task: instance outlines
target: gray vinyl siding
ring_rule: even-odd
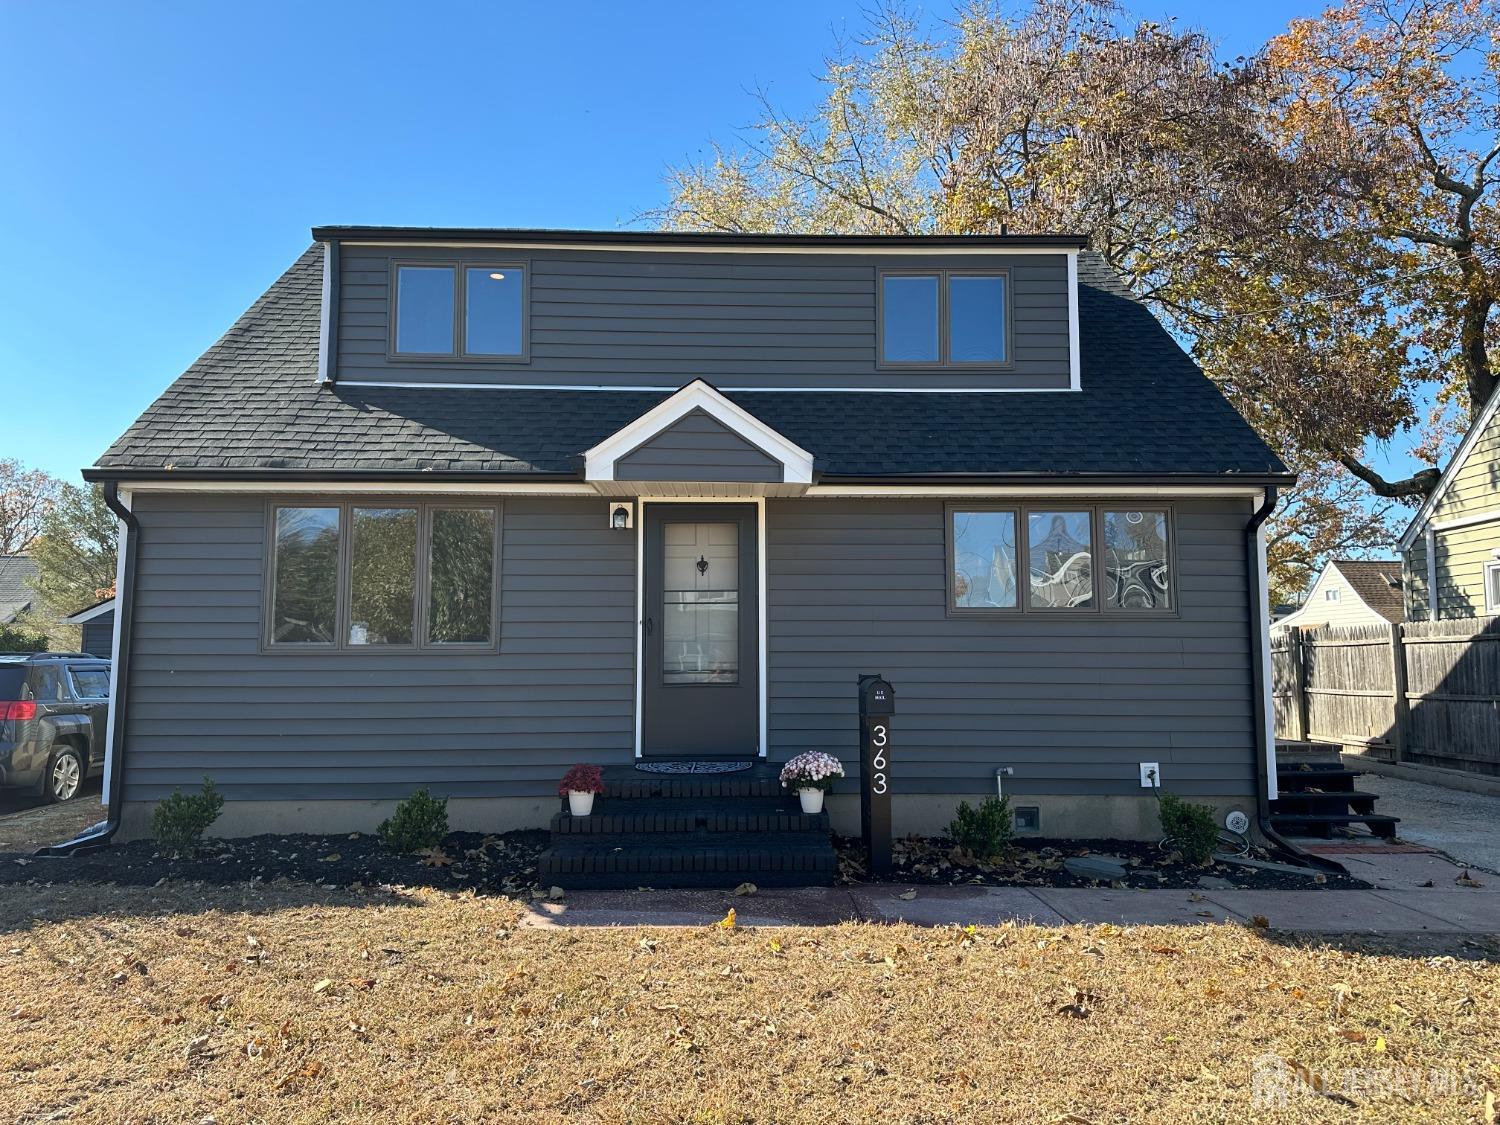
[[[681,481],[778,483],[784,481],[784,468],[780,462],[762,451],[702,410],[694,410],[615,462],[615,479],[637,481]]]
[[[1250,515],[1249,501],[1184,501],[1176,504],[1179,615],[1170,619],[1027,615],[952,618],[945,613],[944,507],[941,501],[868,502],[768,501],[770,741],[776,758],[811,749],[834,752],[857,774],[856,678],[862,672],[883,673],[896,687],[893,776],[897,793],[994,793],[996,766],[1014,767],[1005,787],[1013,794],[1140,794],[1138,761],[1158,761],[1166,789],[1185,794],[1251,797],[1256,766],[1250,698],[1249,621],[1244,526]]]
[[[344,244],[340,256],[337,375],[341,380],[587,386],[678,386],[702,376],[722,387],[795,388],[1066,388],[1069,384],[1067,272],[1065,254],[966,256],[792,255],[536,250],[526,253],[412,246],[395,249]],[[389,359],[389,294],[392,257],[403,260],[525,263],[529,272],[530,360],[523,363]],[[876,361],[876,277],[881,268],[1007,268],[1012,284],[1011,367],[990,371],[882,370]]]
[[[114,612],[109,612],[80,626],[81,636],[81,650],[93,656],[107,659],[111,656],[114,621]]]
[[[573,762],[622,763],[632,759],[635,715],[636,537],[606,528],[606,505],[597,500],[505,499],[498,653],[286,653],[260,649],[265,505],[263,497],[135,495],[141,530],[124,781],[126,801],[157,800],[210,774],[230,800],[400,799],[423,785],[445,796],[542,796]],[[832,751],[857,773],[855,685],[859,672],[883,672],[897,687],[893,771],[897,793],[993,793],[995,766],[1012,765],[1009,793],[1139,795],[1137,761],[1159,761],[1167,789],[1190,795],[1251,796],[1255,767],[1249,693],[1250,652],[1244,533],[1249,501],[1180,501],[1175,506],[1180,614],[1170,617],[948,616],[942,501],[767,501],[769,738],[773,762],[809,748]]]
[[[229,799],[400,798],[425,785],[440,795],[499,796],[553,793],[558,776],[575,762],[619,763],[632,758],[634,730],[635,545],[632,537],[607,530],[603,502],[507,498],[503,511],[499,653],[297,654],[260,651],[265,509],[263,497],[137,495],[135,510],[142,524],[126,753],[125,800],[155,800],[210,775]]]

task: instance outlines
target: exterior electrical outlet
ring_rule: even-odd
[[[1158,763],[1150,762],[1141,762],[1140,767],[1140,785],[1144,788],[1159,788],[1161,784],[1160,770]]]

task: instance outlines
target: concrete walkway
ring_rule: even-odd
[[[1053,926],[1077,922],[1134,925],[1177,925],[1233,922],[1247,925],[1259,916],[1275,929],[1298,932],[1366,934],[1448,934],[1500,935],[1500,877],[1468,872],[1433,852],[1361,850],[1357,875],[1376,885],[1373,890],[1126,890],[1083,888],[870,885],[849,887],[769,888],[741,897],[724,890],[580,891],[565,894],[561,900],[534,903],[524,924],[539,927],[638,925],[657,926],[702,926],[717,922],[734,906],[739,924],[750,926],[828,925],[844,921],[905,922],[921,925],[995,925],[1008,921]]]
[[[1433,847],[1462,862],[1493,872],[1500,872],[1500,834],[1495,830],[1500,821],[1500,797],[1463,791],[1367,773],[1358,780],[1358,788],[1378,794],[1377,812],[1399,817],[1398,834],[1401,839]]]

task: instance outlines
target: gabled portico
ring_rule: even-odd
[[[586,480],[605,496],[741,497],[802,495],[813,481],[813,456],[700,378],[690,383],[583,454]]]

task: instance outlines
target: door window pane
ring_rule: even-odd
[[[953,363],[1002,363],[1005,359],[1005,278],[1001,276],[971,276],[957,275],[949,278],[949,360]]]
[[[439,508],[433,510],[430,555],[428,640],[435,644],[487,644],[491,641],[493,613],[495,513],[492,509]]]
[[[1034,511],[1027,514],[1030,605],[1037,608],[1091,608],[1093,603],[1090,515],[1089,511]]]
[[[1016,514],[1008,511],[956,511],[952,512],[953,528],[953,596],[955,608],[1016,608],[1018,590],[1017,575]]]
[[[939,280],[937,276],[895,276],[883,276],[881,306],[883,343],[882,358],[884,362],[937,362],[939,357],[938,322]]]
[[[397,312],[396,351],[410,354],[452,354],[454,350],[455,272],[453,267],[425,266],[402,266],[397,268]]]
[[[737,523],[692,523],[670,522],[664,525],[664,586],[662,612],[663,678],[665,684],[731,684],[739,682],[739,527]]]
[[[518,267],[489,268],[483,267],[466,269],[465,330],[465,352],[470,355],[515,356],[522,354],[524,271]]]
[[[350,608],[347,642],[351,645],[410,645],[414,640],[417,525],[417,512],[411,508],[355,508],[351,511]]]
[[[1108,609],[1165,609],[1170,607],[1169,561],[1167,519],[1165,510],[1106,510],[1103,515],[1105,541],[1104,604]]]
[[[273,643],[304,644],[332,644],[336,638],[339,537],[339,512],[338,508],[288,507],[275,509],[275,528],[271,639]]]

